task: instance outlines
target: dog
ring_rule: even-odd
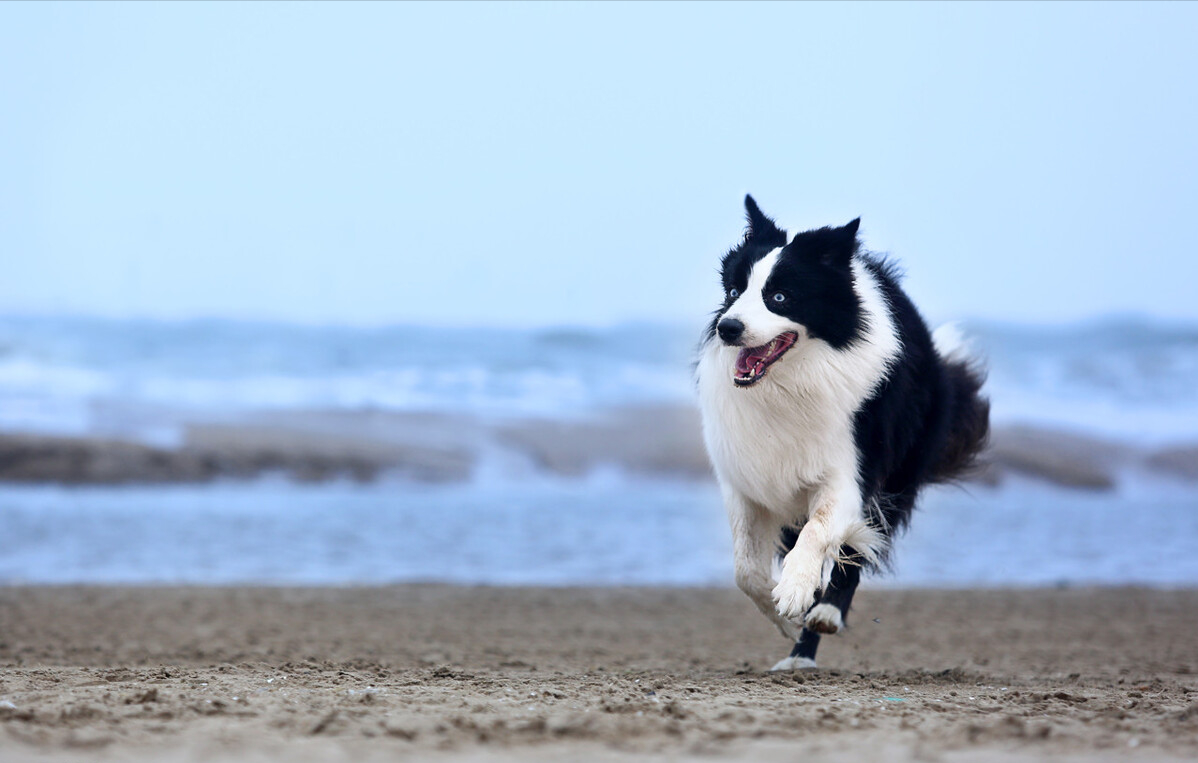
[[[945,332],[935,338],[902,287],[893,262],[862,250],[858,237],[860,217],[843,226],[808,230],[791,238],[746,195],[748,227],[741,242],[723,256],[721,274],[725,298],[703,335],[696,371],[705,445],[719,483],[732,530],[736,584],[794,645],[773,670],[813,669],[820,636],[841,631],[862,572],[885,566],[895,534],[906,526],[923,487],[957,480],[975,465],[989,434],[989,402],[981,393],[985,373],[960,345],[951,347]]]

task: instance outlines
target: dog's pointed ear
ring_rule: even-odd
[[[745,237],[745,241],[772,247],[784,246],[786,242],[786,232],[776,226],[774,221],[762,212],[751,195],[746,195],[744,202],[748,224],[748,228]]]
[[[857,235],[860,223],[860,216],[840,228],[823,229],[829,233],[825,243],[827,248],[821,256],[825,263],[842,267],[848,267],[859,246]]]

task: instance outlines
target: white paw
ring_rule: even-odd
[[[830,604],[818,604],[807,613],[804,625],[810,631],[821,634],[834,634],[840,631],[844,626],[843,619],[839,608]]]
[[[819,574],[787,574],[793,568],[789,567],[783,570],[781,579],[772,592],[777,611],[781,617],[801,623],[807,611],[814,603],[821,582]]]
[[[771,669],[771,672],[776,671],[788,671],[806,669],[814,669],[818,667],[814,659],[804,657],[788,657],[776,663]]]

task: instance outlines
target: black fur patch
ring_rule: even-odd
[[[809,335],[839,349],[847,347],[864,329],[859,301],[853,289],[852,260],[860,247],[856,237],[859,218],[840,228],[827,227],[798,234],[788,244],[786,233],[760,211],[750,195],[745,198],[749,226],[742,241],[724,256],[721,267],[725,301],[715,313],[704,339],[714,338],[716,325],[736,299],[746,289],[752,267],[767,254],[780,246],[782,251],[762,295],[768,309],[807,327]],[[773,299],[778,293],[784,298],[780,301]]]
[[[854,425],[861,491],[867,505],[876,504],[881,513],[877,525],[889,537],[907,525],[918,494],[925,485],[955,480],[971,467],[986,444],[989,428],[989,401],[979,395],[984,378],[980,371],[963,363],[943,359],[936,350],[925,321],[900,286],[895,267],[869,256],[861,258],[878,282],[888,305],[903,347],[883,382],[856,414]]]

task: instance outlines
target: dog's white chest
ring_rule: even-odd
[[[705,441],[720,483],[787,519],[802,518],[807,508],[804,498],[809,488],[820,486],[831,479],[856,480],[858,457],[854,436],[854,421],[857,411],[885,379],[891,361],[902,349],[891,314],[876,279],[860,261],[853,261],[854,288],[862,311],[863,335],[849,347],[838,350],[822,341],[806,339],[806,329],[798,325],[785,327],[800,333],[800,341],[770,368],[767,376],[749,387],[736,387],[731,378],[739,350],[713,338],[704,345],[699,359],[698,380]]]
[[[774,383],[768,379],[750,388],[735,387],[730,376],[729,350],[712,344],[704,352],[699,365],[699,387],[705,442],[719,481],[786,519],[800,518],[806,511],[806,490],[823,482],[833,470],[856,467],[851,414],[856,406],[810,386]],[[795,373],[781,363],[770,372],[779,376]]]

